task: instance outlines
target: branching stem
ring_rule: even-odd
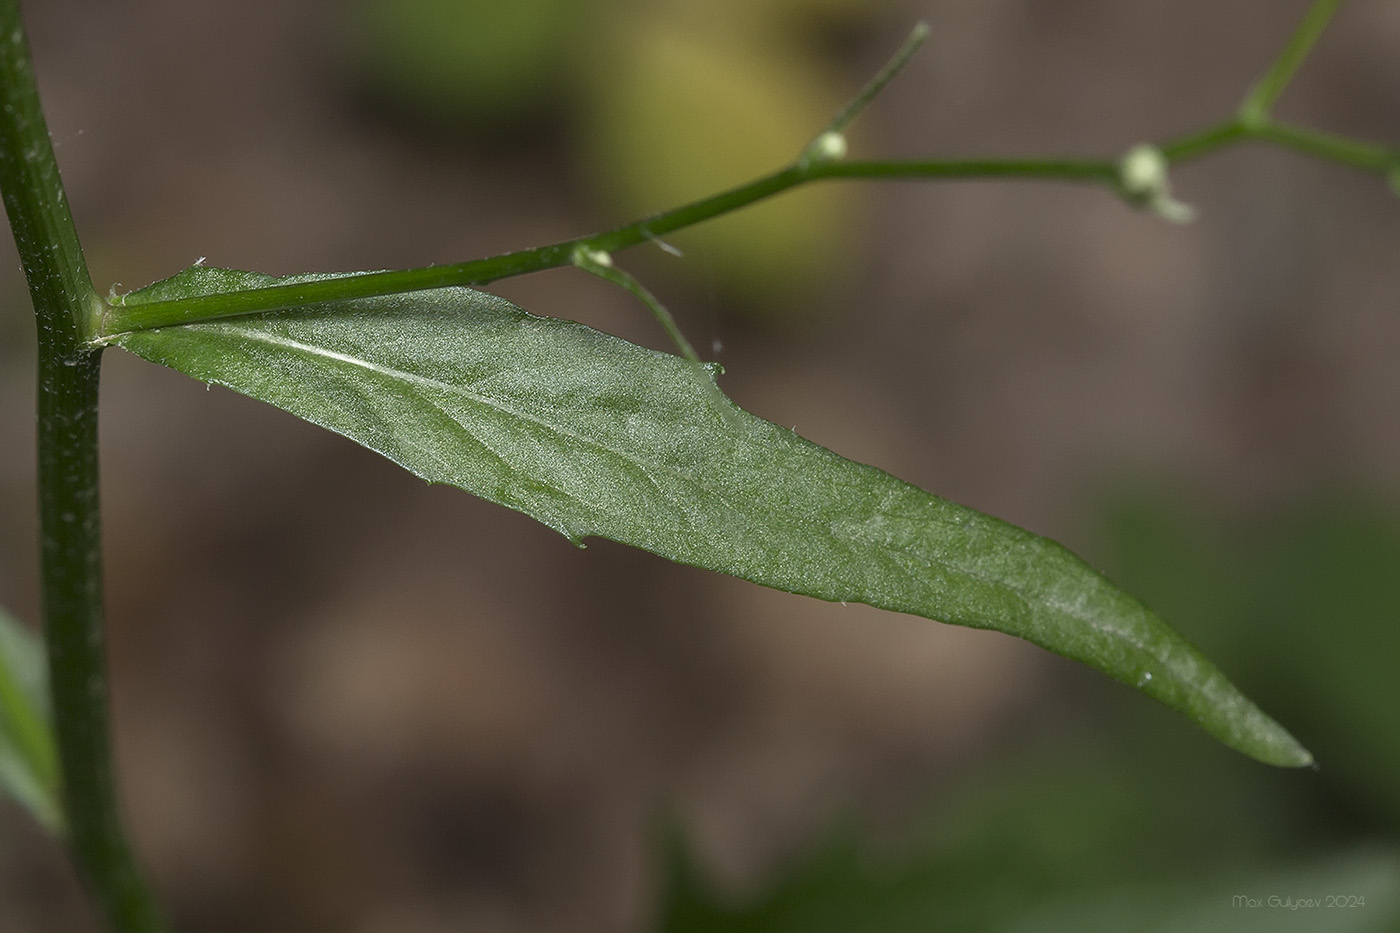
[[[733,189],[616,229],[548,245],[458,264],[372,273],[167,301],[122,303],[119,298],[108,311],[103,335],[225,317],[449,286],[482,286],[498,280],[571,264],[576,249],[615,252],[738,210],[803,184],[829,179],[904,180],[1037,180],[1096,184],[1121,195],[1117,159],[1024,159],[822,161],[794,164]],[[1400,169],[1400,150],[1269,121],[1254,126],[1232,121],[1159,145],[1169,162],[1176,165],[1243,142],[1263,142],[1382,174]]]
[[[576,255],[615,252],[741,209],[801,185],[828,179],[902,180],[1026,180],[1086,183],[1101,186],[1135,204],[1132,193],[1123,189],[1119,159],[1000,158],[843,161],[838,150],[822,148],[898,73],[925,37],[928,29],[921,24],[886,66],[792,164],[746,184],[612,230],[548,245],[451,265],[350,275],[307,282],[162,301],[113,301],[97,337],[211,319],[450,286],[482,286],[497,280],[572,264]],[[1317,0],[1287,47],[1232,119],[1157,145],[1169,166],[1181,164],[1241,143],[1265,143],[1392,177],[1400,172],[1400,150],[1274,121],[1267,114],[1342,0]]]

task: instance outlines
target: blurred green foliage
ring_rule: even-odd
[[[62,806],[59,801],[59,767],[49,708],[46,653],[40,639],[0,608],[0,797],[8,795],[20,803],[48,828],[57,831],[63,826]]]
[[[569,47],[587,5],[569,0],[360,0],[350,9],[348,45],[358,71],[374,93],[432,122],[476,128],[479,133],[491,134],[536,117],[566,78]]]
[[[1317,772],[1288,772],[1265,768],[1201,740],[1150,703],[1126,702],[1121,689],[1089,687],[1099,721],[1045,736],[1039,746],[981,765],[943,796],[907,835],[904,852],[876,852],[855,828],[846,828],[815,846],[757,896],[726,898],[708,885],[681,845],[671,846],[669,888],[661,928],[668,931],[1382,931],[1400,930],[1400,514],[1367,497],[1331,498],[1247,523],[1189,508],[1186,499],[1151,492],[1123,497],[1106,509],[1106,560],[1117,578],[1167,617],[1178,621],[1254,697],[1296,731],[1321,762]],[[1089,708],[1073,713],[1079,723],[1096,719]]]

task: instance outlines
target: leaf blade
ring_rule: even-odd
[[[237,317],[114,335],[108,341],[146,358],[276,405],[376,450],[428,481],[448,483],[531,516],[578,542],[588,536],[606,537],[685,563],[817,598],[863,603],[960,625],[1003,631],[1092,666],[1181,711],[1225,743],[1270,764],[1310,764],[1308,752],[1249,701],[1187,641],[1061,546],[1017,527],[931,495],[873,467],[850,461],[736,407],[692,364],[568,322],[537,317],[495,297],[461,287],[331,304],[306,312]],[[238,283],[235,273],[189,270],[161,285],[151,299]]]

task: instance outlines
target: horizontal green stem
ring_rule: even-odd
[[[1239,120],[1231,120],[1208,128],[1166,141],[1158,147],[1170,164],[1177,165],[1195,159],[1239,142],[1248,136],[1249,132]]]
[[[820,166],[819,178],[859,178],[877,180],[897,179],[916,180],[1004,180],[1009,179],[1074,182],[1095,182],[1112,186],[1116,184],[1118,173],[1117,163],[1111,160],[1045,159],[972,159],[968,160],[916,160],[831,162]]]
[[[1115,163],[1077,160],[982,159],[943,161],[814,162],[801,166],[795,164],[747,184],[613,230],[544,246],[458,264],[369,273],[213,295],[162,301],[125,304],[118,298],[106,312],[103,336],[194,321],[300,307],[327,302],[378,296],[450,286],[478,286],[509,277],[570,265],[576,249],[614,252],[743,208],[805,183],[823,179],[860,178],[875,180],[912,179],[1029,179],[1097,182],[1112,186],[1116,177]]]

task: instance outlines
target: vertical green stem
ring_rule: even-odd
[[[34,304],[39,339],[38,456],[43,611],[69,842],[81,872],[113,929],[133,933],[162,930],[163,926],[142,881],[121,826],[110,749],[103,629],[97,425],[100,352],[88,346],[104,306],[91,284],[65,196],[39,100],[17,0],[0,0],[0,186]]]
[[[43,607],[50,671],[52,706],[58,743],[70,847],[87,884],[114,930],[146,933],[164,928],[146,891],[121,825],[110,750],[103,628],[97,440],[98,384],[100,357],[94,352],[65,357],[41,345],[39,365],[39,484]]]

